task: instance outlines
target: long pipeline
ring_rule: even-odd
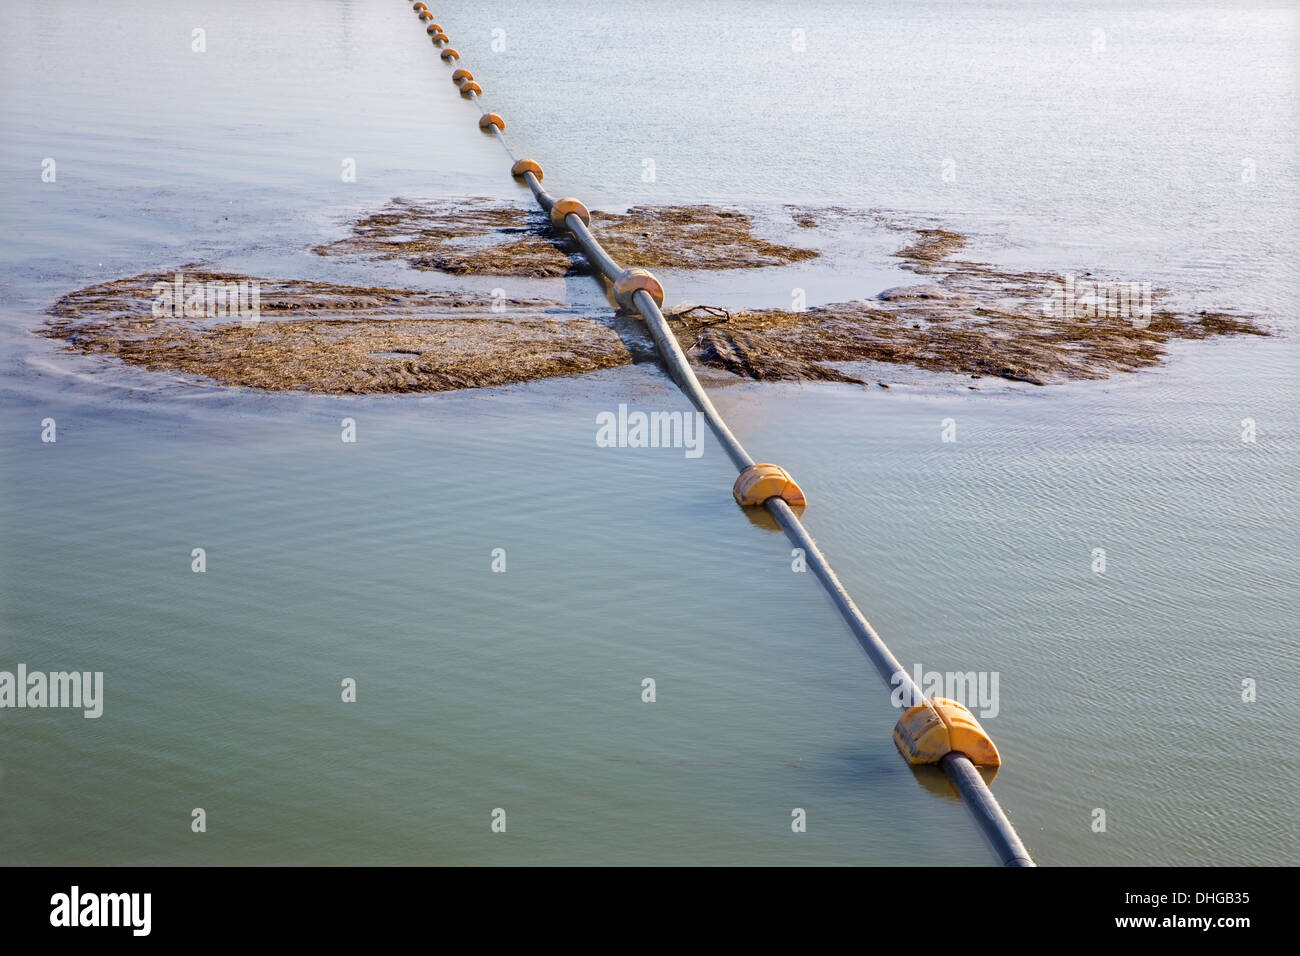
[[[495,136],[513,162],[512,174],[526,183],[555,228],[567,230],[592,266],[608,281],[621,308],[638,313],[645,322],[669,376],[698,409],[741,474],[733,493],[739,503],[761,505],[771,514],[817,576],[858,643],[888,688],[901,690],[905,700],[920,702],[909,709],[895,731],[895,739],[911,762],[937,762],[962,799],[1001,865],[1022,867],[1036,865],[969,755],[957,746],[957,741],[973,741],[966,749],[986,748],[992,752],[991,764],[1000,762],[995,749],[972,717],[969,721],[977,733],[966,727],[967,711],[944,700],[929,701],[861,612],[791,505],[804,503],[802,493],[781,468],[755,462],[724,421],[702,387],[661,310],[664,290],[646,270],[622,268],[603,248],[589,229],[590,213],[573,197],[555,199],[541,186],[542,169],[534,160],[517,158],[504,139],[505,120],[485,108],[480,99],[482,91],[468,70],[458,67],[453,77],[461,91],[480,108],[479,127]],[[444,62],[459,64],[459,56],[438,24],[431,24],[427,29]],[[414,4],[422,22],[433,21],[423,2]],[[939,748],[926,755],[926,747],[937,740]]]

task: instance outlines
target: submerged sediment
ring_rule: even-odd
[[[262,279],[192,269],[184,278],[193,284],[258,282],[261,317],[254,321],[154,315],[153,286],[172,280],[167,274],[146,274],[81,290],[59,299],[42,334],[64,340],[71,351],[107,356],[150,370],[191,373],[225,384],[265,389],[339,393],[426,392],[509,384],[551,376],[583,373],[632,362],[631,355],[611,327],[584,317],[549,315],[562,304],[538,299],[496,299],[464,293],[423,293],[410,290]]]
[[[172,274],[148,273],[71,292],[56,301],[40,334],[63,341],[71,352],[106,356],[152,370],[195,374],[226,385],[339,393],[434,391],[507,384],[626,365],[654,350],[643,327],[608,314],[578,315],[565,303],[541,299],[496,299],[473,292],[416,290],[260,278],[193,268],[185,282],[231,286],[256,283],[259,317],[252,322],[198,312],[159,315],[157,288],[171,282]],[[952,230],[887,223],[909,237],[896,254],[904,267],[927,281],[877,292],[869,298],[795,311],[685,306],[664,310],[685,352],[696,363],[749,379],[867,382],[857,363],[880,362],[977,377],[991,376],[1039,385],[1101,377],[1156,365],[1171,340],[1268,333],[1255,318],[1228,311],[1180,312],[1167,306],[1168,292],[1143,288],[1136,296],[1102,294],[1109,285],[1093,277],[1008,269],[957,257],[968,240]],[[378,213],[358,219],[349,238],[317,248],[316,252],[402,259],[419,268],[505,275],[561,275],[575,266],[540,214],[479,200],[458,203],[450,216],[429,204],[395,200]],[[818,254],[756,238],[749,215],[708,206],[636,207],[625,214],[593,214],[593,229],[612,256],[628,266],[718,269],[780,265]],[[799,228],[816,229],[827,212],[793,211],[792,220]]]
[[[396,198],[381,209],[351,222],[348,237],[313,248],[321,256],[358,256],[406,261],[412,268],[445,272],[454,275],[488,275],[534,277],[561,277],[569,273],[573,265],[558,244],[542,211],[480,198],[476,198],[438,203]]]
[[[1167,291],[1054,273],[1004,269],[987,263],[951,258],[966,245],[966,237],[946,229],[918,228],[910,243],[895,253],[907,270],[927,276],[929,283],[886,289],[870,299],[832,304],[796,312],[777,310],[746,311],[709,317],[698,331],[692,331],[690,313],[684,315],[679,338],[696,361],[752,379],[866,382],[844,364],[878,362],[911,366],[930,371],[996,377],[1038,385],[1109,377],[1111,373],[1132,371],[1158,364],[1171,340],[1268,333],[1253,317],[1226,311],[1180,312],[1160,305],[1169,298]]]
[[[440,271],[456,275],[490,275],[532,277],[558,277],[581,272],[581,255],[536,207],[529,209],[482,198],[435,203],[397,198],[380,210],[352,222],[348,237],[315,247],[314,252],[324,256],[345,255],[404,260],[416,269]],[[706,205],[636,206],[623,213],[592,210],[590,228],[607,251],[623,265],[650,268],[729,270],[775,266],[817,257],[818,251],[766,241],[753,234],[753,218],[738,210]]]
[[[738,312],[695,333],[687,320],[678,335],[689,355],[703,364],[757,380],[816,380],[867,383],[860,375],[831,363],[879,362],[912,366],[931,371],[996,377],[1040,385],[1083,379],[1103,379],[1115,372],[1131,371],[1158,364],[1169,340],[1240,334],[1267,334],[1245,318],[1220,312],[1185,316],[1164,310],[1154,314],[1148,327],[1136,329],[1126,320],[1110,317],[1089,322],[1046,320],[1014,310],[932,300],[891,300],[834,304],[798,313],[780,311]]]

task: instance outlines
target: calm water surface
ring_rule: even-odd
[[[889,739],[896,712],[812,578],[791,573],[786,539],[738,514],[727,492],[734,472],[711,438],[697,460],[676,451],[598,449],[594,416],[619,405],[685,410],[685,401],[652,365],[513,388],[421,397],[331,398],[235,391],[69,355],[30,333],[57,295],[97,281],[195,263],[264,275],[440,288],[459,281],[390,264],[325,261],[307,251],[390,197],[522,196],[403,2],[118,3],[87,30],[34,5],[5,4],[2,36],[0,370],[0,668],[103,670],[107,700],[99,721],[68,711],[0,711],[0,859],[12,863],[988,863],[991,857],[942,781],[907,769]],[[795,14],[777,3],[667,3],[480,3],[440,20],[507,122],[516,149],[545,163],[548,185],[609,209],[637,202],[733,202],[756,210],[777,235],[783,203],[870,209],[968,231],[979,257],[1038,269],[1090,269],[1167,287],[1193,307],[1236,306],[1263,315],[1275,338],[1178,344],[1161,370],[1044,390],[878,369],[892,389],[738,385],[717,392],[718,405],[756,456],[784,463],[811,494],[806,519],[867,614],[907,667],[998,672],[1001,710],[986,722],[1007,761],[993,788],[1042,864],[1296,863],[1298,752],[1285,729],[1300,721],[1297,577],[1297,12],[1284,4],[831,3]],[[911,278],[889,260],[899,235],[866,228],[825,236],[826,257],[797,267],[712,277],[664,272],[673,299],[780,306],[801,286],[812,304],[868,295]],[[591,280],[490,280],[462,283],[603,306]],[[508,810],[508,834],[489,832],[494,807]],[[791,808],[807,809],[808,832],[790,833]],[[342,678],[357,680],[357,704],[338,701]],[[190,833],[192,808],[207,810],[208,833]],[[58,443],[39,441],[45,417],[57,419]],[[657,703],[641,703],[642,678],[657,680]],[[192,548],[206,548],[207,572],[190,572]],[[356,444],[339,441],[344,417],[357,420]],[[1241,419],[1257,422],[1258,442],[1241,442]],[[1107,833],[1091,832],[1093,808],[1107,810]],[[496,547],[507,550],[507,573],[490,571]],[[40,181],[44,158],[57,161],[57,182]]]

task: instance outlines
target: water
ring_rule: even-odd
[[[888,737],[896,713],[813,579],[791,573],[785,538],[739,515],[727,492],[734,472],[711,439],[703,455],[596,448],[595,414],[618,407],[686,409],[654,367],[463,394],[353,399],[236,392],[67,355],[29,333],[58,294],[108,278],[199,263],[257,274],[442,288],[453,280],[396,266],[322,260],[306,251],[390,197],[522,196],[404,3],[132,3],[85,30],[38,9],[6,4],[3,58],[0,518],[0,668],[104,670],[106,714],[0,710],[0,857],[11,863],[988,863],[989,855],[942,781],[906,768]],[[1006,758],[993,789],[1042,864],[1296,863],[1296,748],[1280,730],[1300,718],[1297,647],[1296,150],[1296,12],[1289,7],[1094,3],[835,4],[792,14],[776,4],[480,4],[441,19],[520,151],[544,163],[550,187],[611,208],[639,201],[738,201],[774,217],[783,202],[890,210],[972,232],[977,254],[1014,266],[1097,269],[1171,288],[1197,307],[1236,305],[1262,314],[1277,337],[1178,344],[1161,370],[1045,390],[881,369],[893,389],[741,385],[716,392],[719,407],[754,454],[786,464],[813,498],[805,518],[852,593],[907,667],[999,672],[1001,712],[986,723]],[[665,272],[672,299],[781,306],[799,284],[814,305],[909,281],[887,258],[897,236],[834,234],[825,261],[717,278]],[[464,285],[599,304],[594,284],[583,280],[464,280]],[[208,811],[208,833],[189,831],[192,808]],[[807,833],[790,832],[792,808],[808,810]],[[39,441],[44,417],[57,420],[58,443]],[[495,807],[507,809],[507,835],[488,828]],[[357,704],[339,702],[345,677],[357,680]],[[657,680],[657,703],[641,703],[642,678]],[[1255,419],[1260,440],[1241,442],[1241,419]],[[207,549],[207,572],[189,570],[194,547]],[[357,443],[339,441],[345,417],[357,420]],[[43,158],[57,161],[57,183],[40,181]],[[1242,679],[1257,681],[1258,701],[1241,702]],[[939,441],[944,418],[957,422],[957,442]],[[1090,829],[1094,808],[1107,810],[1107,833]]]

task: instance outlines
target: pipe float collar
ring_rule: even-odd
[[[459,56],[458,51],[453,48],[446,48],[440,51],[440,57],[444,60],[459,60]]]
[[[512,167],[511,172],[512,176],[516,178],[522,178],[526,172],[532,172],[539,182],[545,177],[542,168],[536,161],[529,158],[517,160]]]
[[[433,20],[433,15],[426,9],[419,12],[419,19],[422,21],[429,22]]]
[[[434,43],[445,43],[449,42],[449,37],[444,33],[440,32],[432,38]]]
[[[478,94],[482,94],[482,89],[475,81],[466,81],[459,85],[461,94],[468,97],[471,93]]]
[[[590,213],[583,203],[572,197],[565,197],[555,201],[550,212],[551,224],[558,229],[566,229],[565,217],[570,214],[577,214],[585,225],[590,225]]]
[[[748,467],[740,473],[733,487],[733,495],[738,504],[743,507],[763,505],[769,498],[779,497],[791,506],[806,506],[806,499],[801,489],[782,467],[769,463],[757,463]]]
[[[637,291],[645,291],[649,293],[658,306],[662,307],[664,298],[664,290],[658,279],[645,269],[635,267],[626,270],[614,285],[615,296],[620,306],[626,311],[632,312],[636,310],[633,297]]]
[[[473,81],[474,77],[471,71],[459,67],[451,76],[452,81],[458,83],[461,79]]]
[[[427,10],[427,5],[423,2],[417,2],[413,4],[412,9],[417,12]]]
[[[945,698],[934,698],[907,709],[897,722],[893,734],[894,741],[907,761],[912,765],[937,763],[950,752],[960,752],[969,758],[974,765],[997,767],[1001,765],[1000,755],[993,743],[971,712],[958,702]]]
[[[494,126],[503,133],[505,129],[505,122],[497,113],[487,113],[480,117],[479,122],[479,128],[486,131],[489,126]]]
[[[431,36],[435,36],[443,31],[440,25],[436,23],[431,23],[426,29],[426,33]]]

